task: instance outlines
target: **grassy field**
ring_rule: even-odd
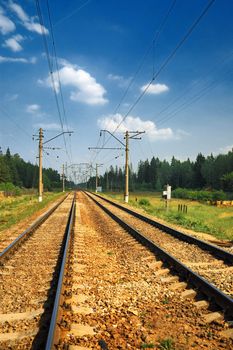
[[[144,209],[148,213],[164,220],[198,232],[202,232],[210,234],[220,239],[228,239],[233,240],[233,207],[224,208],[222,207],[217,207],[195,201],[176,199],[171,200],[167,209],[165,206],[165,201],[161,198],[161,194],[149,192],[141,192],[139,193],[131,193],[130,196],[129,204],[135,207]],[[123,193],[107,193],[106,195],[123,202]],[[187,207],[187,214],[185,213],[178,212],[178,204],[185,204]]]
[[[23,195],[15,197],[6,197],[0,198],[0,231],[6,229],[22,220],[45,207],[51,202],[59,198],[64,193],[61,192],[57,193],[44,193],[43,198],[43,202],[38,203],[38,195]]]

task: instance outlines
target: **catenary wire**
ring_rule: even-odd
[[[134,103],[131,106],[120,122],[118,124],[112,133],[113,134],[116,132],[127,117],[144,96],[153,82],[159,75],[170,62],[173,58],[177,52],[182,46],[192,33],[196,27],[202,19],[207,13],[215,1],[216,0],[210,0],[206,6],[204,8],[201,13],[198,17],[192,24],[181,40],[179,42],[173,50],[165,60],[149,82],[145,87]],[[105,146],[108,141],[109,141],[110,137],[106,140],[106,141],[103,147]]]

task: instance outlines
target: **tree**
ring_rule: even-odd
[[[226,191],[232,191],[233,193],[233,172],[229,173],[228,173],[222,176],[221,179],[222,188]]]
[[[206,181],[202,173],[202,169],[205,162],[206,161],[204,156],[200,153],[199,153],[197,157],[193,167],[194,175],[194,183],[193,181],[194,188],[202,188],[206,185]]]

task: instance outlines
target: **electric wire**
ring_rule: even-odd
[[[113,134],[116,132],[131,112],[140,101],[146,93],[153,82],[170,62],[173,58],[177,52],[182,46],[185,42],[190,36],[196,27],[202,19],[207,13],[215,1],[216,0],[210,0],[206,6],[204,8],[198,17],[192,24],[181,40],[179,42],[173,50],[165,60],[157,71],[152,77],[152,78],[135,101],[131,106],[120,122],[118,124],[112,133]],[[105,141],[104,147],[108,141],[109,141],[110,137]]]
[[[55,44],[55,41],[53,27],[51,16],[51,12],[48,0],[46,0],[46,3],[48,15],[50,30],[52,41],[53,50],[54,54],[57,77],[57,78],[61,100],[62,109],[64,118],[64,121],[66,125],[66,131],[68,131],[68,123],[66,111],[64,101],[63,92],[61,82],[59,69],[58,65],[57,52]],[[67,155],[71,163],[72,163],[72,155],[71,144],[70,147],[70,157],[69,155],[66,146],[66,142],[64,134],[63,136],[64,142],[66,150]]]
[[[49,48],[46,36],[44,22],[40,6],[39,0],[35,0],[37,12],[41,29],[43,42],[47,59],[48,67],[52,85],[52,87],[54,94],[56,106],[58,114],[62,132],[64,133],[64,129],[62,117],[58,97],[56,83],[54,78],[53,69],[53,64],[50,57]],[[67,147],[64,135],[63,136],[64,144],[68,155]]]
[[[56,26],[62,23],[66,20],[73,16],[76,13],[87,5],[92,1],[90,0],[85,1],[81,6],[80,6],[69,14],[57,21],[54,25],[55,26]]]
[[[205,15],[211,7],[215,1],[216,0],[210,0],[209,2],[202,11],[201,13],[191,26],[177,45],[167,58],[165,60],[158,70],[153,76],[151,80],[149,82],[145,87],[134,103],[131,106],[128,111],[117,126],[113,132],[113,134],[117,131],[120,126],[135,107],[146,93],[153,82],[159,75],[169,63],[175,55],[180,48],[182,46],[192,33],[201,20]]]
[[[151,51],[152,48],[154,54],[155,45],[157,42],[164,28],[169,17],[175,6],[177,0],[173,0],[170,5],[167,11],[158,28],[156,28],[153,38],[142,58],[136,70],[127,87],[120,100],[113,113],[114,114],[116,114],[134,82],[135,82],[136,78],[141,70],[144,64],[147,57]],[[111,136],[109,136],[106,141],[103,142],[103,148],[106,144],[110,140]],[[98,155],[101,151],[100,149],[98,152],[97,150],[95,157],[92,161],[93,162],[95,161]],[[154,56],[153,58],[153,76],[154,74]],[[115,133],[119,127],[115,129],[113,133]],[[146,91],[145,91],[143,95],[144,95]]]

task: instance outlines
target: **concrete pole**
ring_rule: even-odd
[[[64,163],[62,166],[62,184],[63,192],[65,192],[65,178],[64,167]]]
[[[107,169],[106,176],[106,190],[108,193],[109,189],[109,180],[108,171]]]
[[[126,142],[125,153],[125,189],[124,200],[127,204],[128,203],[129,197],[129,135],[128,131],[126,131],[125,138]]]
[[[38,197],[39,202],[42,202],[43,184],[42,173],[42,160],[43,142],[43,131],[41,127],[39,130],[39,199]]]
[[[96,162],[96,188],[95,192],[97,193],[98,181],[98,165]]]

